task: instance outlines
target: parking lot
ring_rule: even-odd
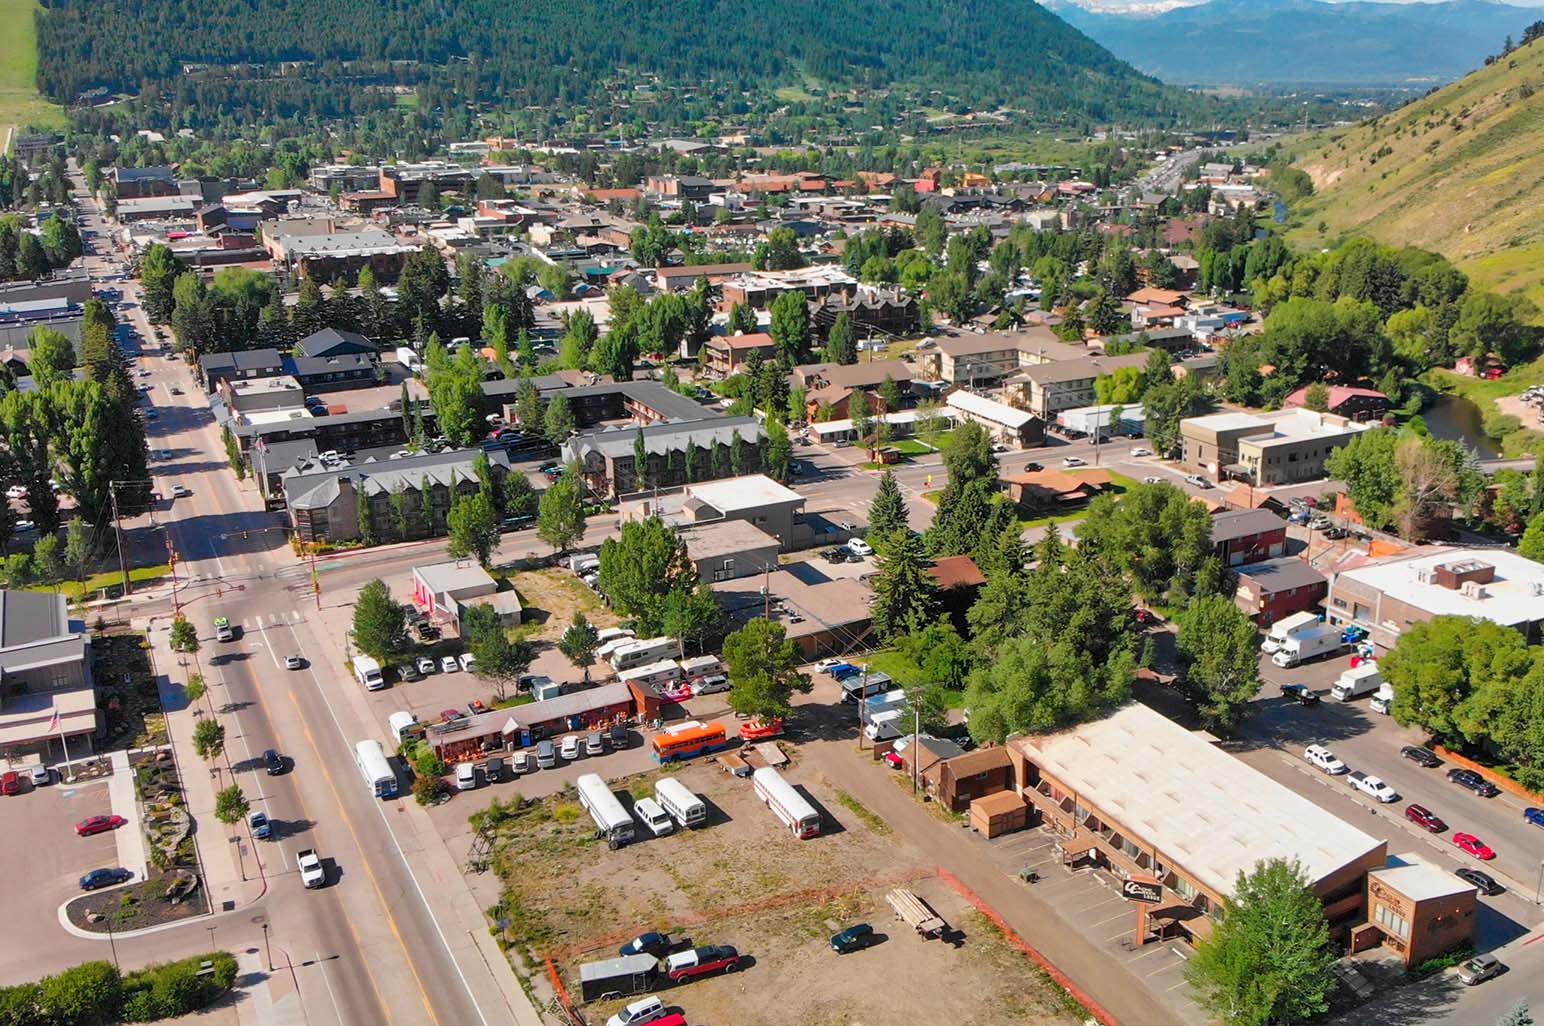
[[[12,923],[32,924],[25,943],[6,945],[6,954],[0,957],[0,986],[37,978],[38,964],[63,964],[98,955],[96,942],[78,940],[56,927],[58,906],[80,894],[78,878],[95,868],[112,868],[121,865],[114,831],[87,837],[75,836],[74,824],[90,816],[112,812],[107,779],[100,779],[75,785],[56,781],[39,789],[28,786],[21,794],[1,798],[8,837],[31,839],[33,843],[0,846],[0,875],[5,881],[7,915]]]
[[[1348,665],[1348,657],[1342,655],[1283,670],[1262,659],[1262,690],[1243,729],[1244,742],[1235,753],[1251,765],[1376,837],[1388,837],[1390,853],[1414,851],[1451,870],[1464,866],[1481,869],[1506,888],[1506,894],[1480,899],[1483,912],[1477,923],[1477,943],[1483,950],[1515,939],[1537,916],[1536,899],[1544,856],[1544,831],[1522,819],[1527,802],[1507,792],[1485,799],[1446,780],[1447,764],[1428,769],[1400,756],[1401,747],[1425,743],[1422,732],[1401,728],[1391,717],[1371,711],[1367,697],[1344,703],[1328,697],[1328,687]],[[1381,778],[1399,794],[1399,800],[1383,805],[1349,787],[1344,776],[1330,777],[1303,760],[1303,748],[1312,743],[1325,744],[1349,767]],[[1450,839],[1456,830],[1477,835],[1495,850],[1497,857],[1484,863],[1458,849]],[[1444,819],[1448,829],[1434,834],[1405,819],[1405,808],[1414,801]],[[1279,685],[1290,682],[1303,683],[1322,697],[1317,705],[1304,707],[1279,697]]]

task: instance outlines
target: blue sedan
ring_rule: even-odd
[[[1536,826],[1544,827],[1544,808],[1532,807],[1527,807],[1524,812],[1524,820]]]
[[[133,874],[129,870],[121,868],[100,868],[91,871],[81,877],[79,881],[80,888],[87,891],[118,884],[133,878]]]

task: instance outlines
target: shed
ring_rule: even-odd
[[[1003,834],[1025,829],[1028,821],[1028,807],[1017,791],[1005,790],[972,801],[970,805],[970,821],[973,829],[983,837],[992,838]]]

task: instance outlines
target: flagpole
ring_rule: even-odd
[[[65,765],[69,775],[66,782],[74,782],[73,770],[68,752],[67,740],[63,730],[62,719],[59,715],[57,706],[54,711],[53,718],[55,724],[58,728],[61,745],[63,752]]]

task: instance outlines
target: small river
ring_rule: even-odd
[[[1432,435],[1438,438],[1461,441],[1474,448],[1482,460],[1500,456],[1498,443],[1485,434],[1482,427],[1482,414],[1480,408],[1473,402],[1460,396],[1440,394],[1433,405],[1422,411],[1421,416]]]

